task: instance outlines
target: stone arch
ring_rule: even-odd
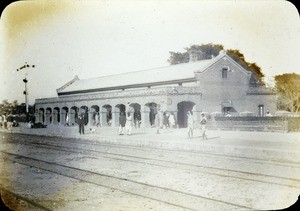
[[[80,114],[84,114],[84,124],[87,125],[89,121],[89,114],[88,116],[89,111],[88,107],[84,105],[80,107]]]
[[[53,124],[59,124],[60,122],[60,108],[59,107],[55,107],[53,110]]]
[[[61,124],[65,125],[69,125],[70,121],[69,120],[70,116],[69,118],[69,108],[67,107],[62,107],[61,112]]]
[[[102,123],[101,121],[100,124],[105,125],[111,126],[112,118],[112,106],[108,104],[104,105],[103,104],[102,109],[101,116],[103,117],[102,119]]]
[[[38,111],[38,115],[39,117],[38,122],[44,123],[45,121],[45,115],[44,117],[45,109],[43,108],[39,108]]]
[[[39,121],[39,116],[38,109],[34,109],[33,120],[32,122],[35,123]]]
[[[90,110],[90,114],[91,120],[90,120],[92,124],[93,125],[98,126],[100,121],[100,115],[99,113],[100,109],[98,105],[92,105]]]
[[[117,104],[115,107],[120,110],[117,111],[121,112],[125,112],[126,110],[126,106],[123,104]]]
[[[137,103],[133,103],[129,104],[129,106],[128,111],[132,113],[132,116],[135,127],[140,127],[141,122],[142,120],[141,109],[141,105]]]
[[[72,106],[69,112],[69,117],[70,125],[75,125],[76,122],[78,117],[79,108],[75,106]]]
[[[154,102],[149,102],[151,103],[146,103],[145,106],[149,108],[149,112],[148,110],[149,113],[148,118],[150,126],[154,126],[155,124],[155,116],[157,113],[159,106],[160,105]],[[146,123],[147,125],[147,122]]]
[[[52,124],[53,119],[52,118],[52,108],[48,107],[47,106],[45,113],[46,114],[45,119],[45,124],[47,125]]]
[[[99,112],[100,109],[98,105],[92,105],[91,107],[91,111],[94,112]]]
[[[119,125],[119,117],[121,112],[126,112],[126,106],[123,104],[117,104],[115,107],[115,113],[114,111],[115,119],[115,123],[118,123],[115,125]]]
[[[177,121],[178,125],[180,128],[184,128],[187,127],[187,112],[189,111],[193,111],[193,109],[195,105],[195,103],[191,101],[182,101],[177,104]]]
[[[141,108],[141,105],[138,103],[130,103],[129,106],[128,110],[131,112],[133,112],[139,110],[140,112]]]

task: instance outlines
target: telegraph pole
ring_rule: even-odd
[[[27,75],[27,73],[25,73],[25,79],[24,77],[23,81],[25,84],[25,89],[23,93],[25,96],[26,111],[27,114],[29,112],[28,99],[27,83],[28,81],[26,77]]]
[[[25,85],[25,91],[24,89],[23,93],[25,96],[26,112],[26,116],[28,116],[29,110],[28,95],[27,82],[28,84],[27,76],[27,72],[25,72],[25,76],[23,80],[23,81]],[[22,66],[18,69],[16,70],[19,71],[23,69],[29,68],[32,67],[30,68],[35,68],[35,65],[31,65],[27,64],[27,62],[24,63],[26,64]]]

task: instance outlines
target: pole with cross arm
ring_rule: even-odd
[[[23,93],[25,96],[26,111],[26,115],[28,115],[29,110],[28,99],[28,95],[27,82],[28,84],[27,75],[27,71],[25,72],[25,76],[23,80],[23,81],[25,84],[25,91],[24,89]],[[26,64],[22,66],[18,69],[16,70],[19,71],[23,69],[27,70],[25,69],[29,68],[35,68],[35,65],[31,65],[27,64],[27,62],[24,63]]]

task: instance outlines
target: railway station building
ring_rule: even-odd
[[[67,121],[71,124],[76,124],[76,119],[81,112],[85,113],[85,124],[92,125],[98,121],[101,126],[119,126],[119,115],[121,111],[131,112],[132,116],[139,115],[141,120],[141,124],[145,127],[149,127],[154,124],[155,116],[156,112],[166,112],[174,114],[179,127],[186,127],[187,111],[193,111],[195,120],[200,119],[201,112],[213,115],[221,115],[229,112],[233,115],[239,115],[243,113],[251,113],[254,115],[264,116],[267,110],[274,114],[276,107],[276,95],[259,82],[255,74],[244,68],[227,55],[225,51],[221,51],[218,56],[207,60],[194,61],[195,59],[192,52],[190,56],[190,62],[181,64],[120,74],[89,79],[80,79],[76,77],[61,87],[57,89],[57,97],[51,98],[35,99],[35,116],[36,122],[41,122],[47,125],[55,124],[64,125]]]

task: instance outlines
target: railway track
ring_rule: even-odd
[[[182,162],[175,162],[171,160],[162,159],[158,159],[159,155],[154,158],[152,157],[138,156],[127,154],[109,152],[107,149],[92,149],[86,146],[86,144],[94,147],[102,148],[103,146],[111,148],[111,147],[118,148],[118,146],[106,144],[81,143],[82,145],[77,147],[69,146],[71,142],[65,143],[36,143],[31,140],[30,143],[26,142],[22,143],[25,145],[34,146],[38,148],[42,148],[47,150],[61,151],[67,153],[78,153],[89,156],[93,156],[99,159],[105,158],[132,163],[139,163],[147,165],[160,166],[160,167],[184,170],[192,171],[225,177],[229,177],[242,180],[246,180],[258,182],[267,183],[291,187],[300,188],[300,178],[296,178],[270,175],[266,173],[265,174],[248,171],[242,171],[233,169],[201,165]],[[229,158],[230,160],[249,159],[249,162],[259,163],[268,166],[272,165],[284,167],[290,167],[287,162],[272,161],[261,159],[252,159],[236,156],[212,154],[213,153],[201,154],[197,153],[198,157],[213,159],[221,157],[224,159]],[[129,146],[120,146],[121,148],[132,149],[145,152],[148,148],[144,147],[140,148]],[[169,150],[163,149],[162,151],[172,151],[180,154],[184,153],[189,154],[195,152],[185,152],[178,150]],[[300,170],[300,163],[294,163],[293,167]],[[290,184],[291,180],[295,182],[295,186]],[[272,180],[277,180],[277,182],[269,182],[270,178]],[[10,142],[16,145],[19,143]]]
[[[23,141],[12,137],[8,139],[13,143],[21,143],[26,144],[27,142],[38,144],[51,144],[56,146],[60,145],[61,146],[65,146],[64,143],[68,145],[74,145],[76,144],[82,147],[89,146],[93,149],[95,147],[102,146],[100,147],[118,148],[135,149],[144,151],[149,150],[165,151],[173,153],[184,153],[193,154],[199,156],[209,156],[225,158],[242,159],[246,159],[258,163],[265,163],[269,162],[269,163],[273,164],[271,165],[300,167],[300,162],[296,161],[287,160],[270,158],[263,158],[251,156],[244,156],[233,154],[225,154],[206,152],[201,152],[200,154],[198,150],[173,149],[161,148],[162,147],[145,146],[141,145],[141,146],[128,145],[119,143],[120,144],[107,143],[99,141],[95,141],[80,139],[80,140],[73,138],[65,138],[66,142],[63,142],[54,141],[53,138],[46,136],[38,136],[34,135],[30,140],[26,140],[26,143]],[[20,136],[25,138],[28,136],[20,134]]]
[[[94,185],[116,190],[129,194],[153,200],[160,202],[165,203],[172,206],[190,210],[197,210],[197,206],[193,207],[194,204],[189,203],[191,200],[195,202],[200,200],[199,199],[212,201],[215,203],[219,203],[222,207],[226,206],[232,209],[252,209],[249,207],[202,196],[163,187],[161,187],[124,178],[109,175],[74,167],[46,161],[16,154],[9,153],[5,152],[0,152],[8,155],[7,159],[29,167],[33,167],[56,174],[78,180],[82,182],[89,183]],[[165,195],[169,196],[163,199],[155,196]],[[180,201],[180,204],[176,203],[176,202]],[[109,183],[110,185],[104,185]],[[111,185],[112,184],[118,184],[116,185]],[[184,202],[188,201],[188,203]],[[39,207],[43,207],[42,205]]]
[[[2,140],[2,144],[6,144],[6,150],[1,150],[2,157],[11,162],[26,166],[31,169],[32,167],[58,175],[74,179],[89,184],[122,192],[128,194],[163,203],[176,208],[191,210],[199,210],[199,204],[211,204],[206,201],[213,203],[213,206],[225,207],[229,210],[253,209],[253,207],[240,203],[236,203],[224,200],[174,188],[166,187],[136,180],[129,177],[109,174],[85,168],[46,159],[42,159],[40,155],[36,155],[31,153],[27,154],[31,148],[31,152],[37,151],[46,152],[55,156],[59,152],[65,154],[70,154],[92,159],[97,159],[99,163],[104,159],[111,161],[122,162],[123,165],[131,165],[152,166],[149,168],[159,168],[198,173],[237,180],[281,186],[292,188],[299,189],[300,185],[300,179],[284,176],[277,176],[248,171],[243,171],[215,166],[209,166],[181,161],[182,158],[197,156],[203,159],[226,159],[232,162],[237,162],[241,159],[254,163],[262,165],[290,168],[291,164],[283,161],[277,160],[258,159],[231,155],[224,155],[209,153],[202,153],[191,151],[150,148],[124,145],[118,146],[114,144],[102,144],[98,142],[91,142],[82,140],[68,139],[65,141],[57,141],[50,137],[27,136],[20,135],[20,137],[12,136],[8,139]],[[294,162],[291,167],[297,170],[300,169],[300,163]],[[14,151],[21,146],[24,149],[19,152]],[[211,208],[206,206],[207,210]],[[162,195],[167,197],[161,197]]]
[[[137,145],[139,146],[122,144],[122,139],[118,139],[121,141],[118,144],[103,142],[103,140],[108,141],[101,138],[101,141],[89,140],[84,139],[68,138],[63,139],[68,141],[65,141],[70,144],[78,144],[84,146],[84,145],[93,146],[97,146],[101,145],[103,147],[107,146],[108,147],[132,149],[142,149],[143,151],[148,150],[155,150],[162,151],[160,150],[178,153],[184,153],[195,154],[198,156],[206,156],[211,155],[217,157],[221,157],[241,159],[248,159],[258,163],[259,162],[265,163],[270,161],[274,165],[290,166],[294,164],[295,168],[296,167],[300,166],[300,161],[288,160],[266,157],[268,158],[260,157],[256,157],[255,155],[251,156],[245,156],[227,153],[226,152],[226,156],[224,153],[208,152],[202,151],[199,155],[199,150],[171,149],[165,148],[146,145]],[[31,143],[42,144],[50,142],[55,145],[59,144],[59,141],[54,141],[52,137],[46,136],[32,135]],[[20,142],[21,141],[12,137],[8,138],[12,141]],[[25,138],[29,135],[18,134]]]

